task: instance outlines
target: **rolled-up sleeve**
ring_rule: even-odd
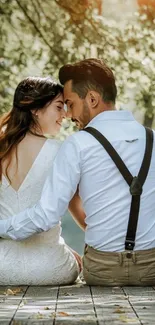
[[[43,188],[41,197],[37,204],[31,208],[29,208],[24,211],[5,220],[0,220],[0,237],[7,238],[11,238],[15,240],[21,240],[26,238],[32,235],[43,231],[47,231],[54,226],[59,223],[60,219],[64,214],[68,207],[68,205],[76,190],[78,184],[80,180],[80,150],[78,144],[75,140],[74,136],[72,135],[64,142],[59,150],[55,159],[53,163],[52,168],[49,175],[46,180]]]

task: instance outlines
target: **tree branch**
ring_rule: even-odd
[[[35,2],[35,0],[30,0],[32,1],[32,5],[33,5],[35,11],[38,18],[39,24],[40,22],[40,14],[38,10],[38,8]]]
[[[55,48],[51,46],[47,40],[44,35],[38,27],[34,21],[29,15],[25,9],[23,5],[22,7],[20,0],[15,0],[17,3],[19,7],[23,12],[26,18],[27,18],[38,34],[39,36],[44,42],[50,50],[52,52],[57,56],[59,57],[60,62],[62,62],[61,57],[60,59],[59,53],[54,49]]]

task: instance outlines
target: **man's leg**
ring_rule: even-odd
[[[155,285],[155,248],[147,250],[139,251],[135,251],[133,252],[130,260],[129,273],[129,285],[146,286],[151,286]]]
[[[126,264],[124,264],[123,258],[123,254],[121,253],[106,252],[102,252],[86,245],[84,252],[83,263],[83,275],[85,280],[88,285],[94,285],[115,286],[122,285],[122,283],[127,286],[128,282],[128,260]]]
[[[92,248],[86,245],[83,260],[83,266],[84,268],[83,273],[86,283],[90,285],[118,286],[128,285],[143,286],[151,285],[155,285],[155,249],[152,249],[140,251],[135,251],[131,252],[125,251],[121,253],[109,252],[102,252]]]

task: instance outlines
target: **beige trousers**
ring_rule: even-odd
[[[126,251],[120,252],[103,252],[86,245],[83,258],[83,275],[85,280],[88,285],[118,286],[130,286],[128,285],[137,286],[151,286],[155,285],[155,248],[147,250],[130,252]]]

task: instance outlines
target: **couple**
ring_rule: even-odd
[[[38,80],[34,79],[26,80],[18,86],[15,95],[13,109],[4,119],[1,125],[1,168],[2,182],[0,196],[0,236],[0,281],[4,284],[61,284],[72,283],[77,277],[81,264],[80,257],[66,245],[60,235],[60,229],[59,222],[68,207],[77,222],[85,232],[85,248],[83,260],[83,273],[87,284],[116,286],[121,285],[155,285],[155,158],[153,132],[146,138],[147,133],[144,127],[135,120],[129,111],[115,111],[115,101],[117,92],[114,75],[109,67],[102,60],[92,59],[87,59],[77,63],[63,66],[59,72],[59,80],[64,87],[62,95],[62,86],[54,85],[47,79]],[[72,118],[77,124],[80,130],[66,139],[59,149],[59,143],[55,140],[45,140],[44,134],[49,133],[54,135],[59,129],[62,120],[65,116],[63,105],[64,101],[67,106],[67,116]],[[143,181],[138,188],[144,183],[142,195],[135,185],[136,175],[140,178],[143,173]],[[127,177],[123,176],[121,169],[122,159],[125,163]],[[138,174],[144,157],[146,158],[142,168],[145,172]],[[115,150],[108,149],[111,143]],[[115,149],[121,158],[116,158]]]

